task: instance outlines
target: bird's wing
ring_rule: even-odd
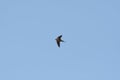
[[[56,40],[58,47],[60,47],[60,41]]]
[[[63,36],[61,35],[59,36],[57,37],[60,38]]]

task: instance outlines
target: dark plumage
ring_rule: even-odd
[[[61,35],[59,36],[55,39],[57,43],[58,47],[60,47],[60,42],[65,42],[61,39],[62,35]]]

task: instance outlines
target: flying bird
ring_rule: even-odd
[[[60,42],[65,42],[61,39],[62,35],[61,35],[59,36],[55,39],[57,43],[58,47],[60,47]]]

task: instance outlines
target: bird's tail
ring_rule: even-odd
[[[61,42],[65,42],[67,41],[61,40]]]

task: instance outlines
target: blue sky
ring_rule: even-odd
[[[120,9],[119,0],[1,0],[0,3],[0,80],[120,80]],[[62,43],[60,48],[57,47],[55,40],[55,38],[61,34],[64,36],[61,38],[67,42]]]

